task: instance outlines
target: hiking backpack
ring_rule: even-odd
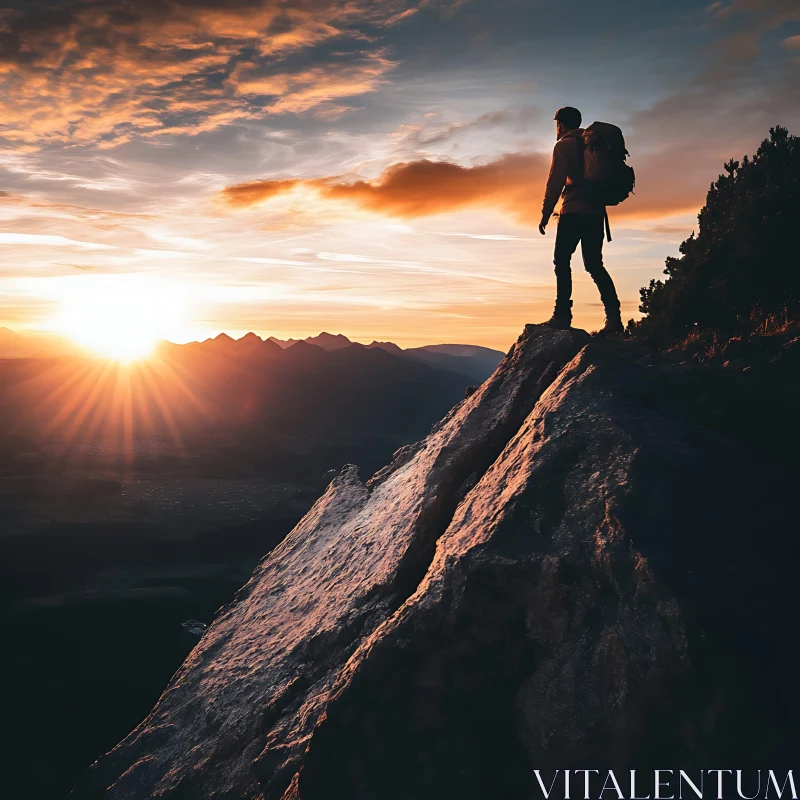
[[[591,200],[602,206],[617,205],[625,200],[633,191],[635,183],[634,170],[625,162],[628,154],[621,129],[609,123],[594,122],[583,131],[584,159],[584,185]]]

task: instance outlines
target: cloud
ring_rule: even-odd
[[[304,182],[299,179],[286,179],[284,180],[259,180],[226,187],[220,194],[230,205],[239,208],[245,208],[282,194],[288,193]]]
[[[300,114],[313,111],[319,116],[329,118],[350,109],[339,105],[336,101],[375,91],[383,81],[385,74],[398,65],[388,58],[383,49],[376,52],[362,52],[353,56],[349,63],[340,64],[336,60],[295,72],[259,75],[258,67],[253,64],[240,65],[227,81],[238,96],[267,96],[277,98],[265,107],[267,113],[291,113]]]
[[[776,28],[786,22],[800,21],[800,8],[796,0],[734,0],[728,4],[715,3],[712,8],[718,17],[723,18],[731,17],[737,14],[746,14],[757,21],[761,26],[768,28]]]
[[[325,186],[323,193],[332,198],[351,200],[366,209],[404,218],[425,216],[477,205],[501,207],[522,218],[530,219],[538,202],[531,197],[533,186],[542,185],[550,159],[540,154],[511,154],[485,165],[466,167],[447,162],[437,162],[425,160],[395,165],[386,170],[377,182],[333,183]]]
[[[718,57],[683,80],[673,84],[669,91],[650,105],[631,114],[626,129],[626,136],[637,173],[637,191],[643,202],[638,208],[655,211],[658,207],[688,210],[699,208],[704,201],[708,185],[721,173],[724,162],[753,152],[772,126],[779,124],[794,129],[800,122],[800,88],[791,54],[766,49],[766,32],[791,19],[800,19],[800,7],[795,0],[735,0],[727,5],[716,3],[707,9],[718,18],[716,33],[724,28],[725,34],[711,39],[707,48]]]
[[[523,241],[527,240],[522,237],[506,234],[479,234],[456,232],[444,232],[439,235],[455,237],[463,237],[472,239],[494,241]]]
[[[309,190],[328,200],[349,202],[361,209],[392,218],[413,219],[478,207],[497,209],[523,225],[534,226],[539,223],[544,187],[551,155],[540,153],[516,153],[476,166],[463,166],[450,162],[425,159],[397,164],[387,169],[375,181],[349,180],[341,176],[301,179],[258,180],[229,186],[220,193],[222,200],[235,209],[248,208],[298,190]],[[678,146],[643,155],[634,163],[637,173],[637,193],[622,206],[613,210],[614,217],[657,217],[698,210],[702,204],[708,184],[721,168],[721,158],[706,152],[688,162],[685,153]],[[687,167],[678,171],[676,164]]]
[[[138,137],[205,132],[242,120],[255,120],[271,114],[312,112],[335,114],[337,100],[373,90],[393,64],[378,42],[387,26],[401,22],[420,0],[289,0],[62,0],[58,3],[30,0],[22,7],[0,11],[0,136],[10,143],[38,145],[49,142],[94,143],[112,147]],[[301,54],[314,52],[314,67],[302,63]],[[319,48],[336,46],[336,52],[320,53]],[[294,58],[291,70],[285,65]]]
[[[474,131],[490,131],[501,127],[519,131],[527,129],[531,124],[540,120],[542,116],[540,109],[532,105],[518,109],[510,109],[487,112],[467,122],[453,123],[445,128],[431,131],[423,128],[414,128],[407,132],[404,138],[404,144],[419,147],[448,143],[452,140]]]
[[[310,188],[326,199],[348,201],[363,209],[388,216],[409,219],[433,215],[476,206],[495,207],[507,212],[520,221],[531,223],[541,209],[541,191],[549,166],[549,156],[536,153],[524,154],[510,154],[489,163],[470,167],[444,161],[422,160],[397,164],[389,168],[375,181],[348,181],[340,176],[312,179],[261,180],[230,186],[221,193],[222,198],[234,208],[246,208],[301,187]]]
[[[6,232],[0,232],[0,245],[19,245],[52,246],[58,247],[63,246],[71,246],[91,250],[107,250],[114,249],[113,246],[99,243],[80,241],[71,239],[58,235],[48,235]]]
[[[717,48],[724,62],[735,64],[747,65],[757,61],[761,53],[758,30],[747,30],[717,40]]]

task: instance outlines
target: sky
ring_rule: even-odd
[[[795,0],[724,0],[710,4],[681,0],[553,1],[525,0],[61,0],[3,0],[0,14],[0,324],[19,331],[98,329],[141,324],[177,342],[219,334],[303,337],[325,330],[360,341],[391,340],[405,347],[438,342],[468,342],[506,350],[528,322],[544,321],[552,312],[554,220],[543,238],[538,231],[544,183],[555,138],[553,114],[563,104],[579,107],[586,123],[599,119],[622,126],[637,178],[636,195],[610,212],[613,240],[605,246],[605,261],[618,286],[624,320],[638,315],[639,288],[662,275],[664,261],[695,228],[697,211],[725,161],[753,152],[774,124],[800,129],[800,4]],[[602,324],[603,306],[576,253],[574,325],[591,328]]]

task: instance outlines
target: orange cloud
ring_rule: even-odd
[[[277,98],[265,108],[269,113],[303,113],[313,110],[319,115],[331,117],[331,109],[337,111],[336,101],[375,91],[383,81],[384,75],[398,65],[380,51],[363,53],[351,63],[319,65],[292,73],[268,74],[261,78],[255,65],[240,65],[228,79],[236,94],[242,96],[271,96]]]
[[[311,189],[324,199],[348,201],[365,210],[394,218],[411,219],[477,207],[495,208],[523,224],[535,226],[540,219],[544,186],[550,163],[550,154],[534,153],[507,154],[487,164],[468,167],[449,162],[424,160],[395,164],[374,181],[348,180],[342,176],[302,179],[258,180],[226,187],[219,196],[233,208],[248,208],[301,187]],[[700,207],[708,183],[715,174],[710,171],[707,179],[673,169],[678,153],[667,152],[650,156],[637,165],[637,194],[613,212],[616,217],[655,217],[695,210]]]
[[[202,132],[242,119],[257,119],[268,114],[315,112],[334,115],[337,100],[374,90],[393,64],[378,46],[370,48],[377,31],[401,18],[417,0],[348,0],[315,0],[311,2],[276,0],[136,0],[66,0],[56,12],[32,1],[23,10],[0,12],[0,137],[17,144],[38,144],[55,141],[116,145],[137,136]],[[338,48],[350,42],[352,53],[339,54],[324,66],[299,65],[292,71],[276,68],[280,58],[335,40]]]
[[[543,184],[549,165],[549,157],[539,154],[511,154],[490,163],[473,167],[464,167],[453,163],[424,160],[397,164],[389,168],[375,181],[347,181],[339,176],[303,180],[299,179],[254,181],[228,187],[220,194],[231,206],[241,208],[251,206],[301,186],[312,188],[325,198],[350,201],[362,208],[389,216],[404,218],[428,216],[473,206],[492,206],[501,208],[522,221],[530,222],[541,207],[541,196],[535,187]]]
[[[288,179],[284,180],[260,180],[239,184],[225,188],[221,193],[222,197],[231,205],[238,208],[246,208],[257,204],[280,194],[287,193],[304,182],[298,179]]]
[[[543,185],[550,159],[540,154],[512,154],[487,164],[469,168],[447,162],[419,161],[395,165],[386,170],[377,182],[331,183],[323,185],[322,193],[333,198],[350,200],[369,210],[405,218],[425,216],[477,205],[500,207],[524,221],[530,221],[541,206],[541,199],[534,187]]]

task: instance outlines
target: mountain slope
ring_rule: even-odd
[[[175,679],[182,691],[166,690],[165,705],[98,767],[95,776],[75,796],[90,796],[135,764],[109,796],[130,797],[174,788],[182,782],[200,797],[215,791],[237,792],[241,797],[256,797],[260,789],[250,765],[263,748],[265,734],[274,729],[285,743],[270,758],[278,757],[287,781],[337,675],[364,633],[372,630],[403,602],[427,567],[437,535],[474,478],[473,473],[497,456],[554,374],[578,352],[587,335],[564,332],[551,337],[533,336],[516,348],[491,380],[444,419],[424,442],[400,450],[391,466],[374,477],[370,490],[359,482],[355,468],[346,469],[272,557],[265,561],[231,607],[218,620]],[[206,719],[209,697],[199,686],[208,683],[221,714],[208,728],[176,730],[176,740],[170,733],[173,715]],[[154,735],[172,740],[167,749],[186,753],[187,760],[179,771],[169,758],[153,760],[147,755]],[[237,752],[222,758],[219,770],[208,762],[228,750],[234,728]],[[242,675],[231,683],[212,677],[228,667]],[[264,615],[265,627],[250,624],[251,615]],[[308,707],[306,713],[297,714],[300,705]]]
[[[741,750],[751,762],[777,764],[792,754],[798,743],[784,733],[799,707],[795,696],[778,701],[779,687],[790,685],[798,642],[789,574],[792,555],[783,537],[788,517],[778,480],[737,444],[696,424],[670,387],[684,383],[684,370],[625,342],[590,342],[586,333],[529,326],[490,380],[446,416],[424,441],[404,448],[365,485],[348,467],[212,625],[142,725],[94,767],[74,792],[73,798],[262,798],[270,800],[532,797],[532,770],[593,764],[618,768],[736,763]]]

